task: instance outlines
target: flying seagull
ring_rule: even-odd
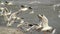
[[[44,28],[41,29],[42,32],[44,32],[44,34],[46,34],[46,32],[48,32],[54,34],[56,29],[55,29],[52,27],[48,25],[48,20],[45,15],[40,15],[39,13],[38,18],[41,18],[41,22],[40,26]],[[39,28],[38,27],[38,29],[39,29]]]
[[[29,24],[29,26],[32,26],[26,30],[29,31],[33,29],[35,29],[35,30],[40,32],[41,31],[45,33],[43,34],[49,33],[54,34],[56,30],[56,29],[48,25],[48,20],[45,15],[40,15],[39,13],[38,17],[40,20],[40,24]]]

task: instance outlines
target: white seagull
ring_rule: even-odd
[[[21,5],[21,9],[19,10],[24,11],[28,10],[29,9],[24,6],[26,5]]]
[[[20,25],[19,23],[17,26],[17,27],[21,27],[19,26],[24,25],[24,20],[21,19]]]
[[[48,25],[48,20],[45,15],[40,15],[39,13],[38,17],[41,18],[41,23],[40,26],[37,27],[40,27],[40,28],[43,27],[41,30],[42,31],[44,32],[44,34],[46,34],[46,32],[48,32],[54,34],[56,29],[53,28],[54,28]],[[40,26],[42,26],[40,27]],[[40,29],[38,28],[38,29]]]
[[[46,34],[46,32],[53,34],[55,33],[56,29],[55,29],[52,27],[48,25],[48,20],[45,15],[40,15],[39,13],[38,17],[40,20],[41,18],[41,20],[40,24],[34,25],[35,24],[32,25],[31,23],[32,26],[26,30],[29,31],[32,29],[36,29],[37,31],[41,31],[45,33],[43,34]]]
[[[12,2],[4,1],[6,2],[1,2],[0,4],[3,5],[13,5],[13,3]]]
[[[31,7],[26,7],[25,5],[21,5],[21,9],[18,11],[24,11],[31,10],[33,8]]]
[[[2,7],[0,7],[0,16],[4,15],[3,14],[3,12],[4,8]]]

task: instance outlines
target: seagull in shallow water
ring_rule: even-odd
[[[13,3],[12,2],[4,1],[6,2],[1,2],[1,5],[13,5]]]
[[[28,10],[28,8],[27,8],[23,5],[21,5],[21,9],[19,10],[24,11]]]
[[[21,9],[19,10],[24,11],[31,10],[33,8],[31,7],[26,7],[25,5],[21,5]]]
[[[38,17],[41,18],[41,22],[40,26],[44,27],[40,30],[44,32],[44,34],[46,34],[46,32],[48,32],[54,34],[56,29],[55,29],[52,27],[48,25],[48,20],[45,15],[40,15],[39,13]],[[39,28],[38,27],[38,29],[39,29]]]

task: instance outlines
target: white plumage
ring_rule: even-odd
[[[25,11],[29,9],[27,8],[21,8],[21,11]]]
[[[13,3],[12,2],[7,2],[7,1],[6,2],[1,2],[0,4],[2,5],[13,5]],[[6,2],[7,2],[7,3]]]
[[[55,31],[56,29],[53,29],[54,28],[48,25],[48,20],[45,15],[40,15],[40,14],[38,15],[41,18],[41,23],[40,26],[44,27],[41,30],[41,31],[46,31],[49,30],[49,31],[52,30],[52,33],[55,33]],[[53,29],[53,30],[52,29]]]
[[[41,23],[43,24],[41,24],[43,28],[41,31],[52,29],[53,28],[48,25],[48,19],[43,15],[42,17],[39,13],[39,15],[41,19]]]
[[[40,29],[40,31],[44,32],[44,31],[47,32],[48,31],[48,32],[51,32],[53,34],[55,33],[56,29],[53,29],[54,28],[48,25],[48,19],[45,17],[45,15],[40,15],[39,13],[38,17],[39,17],[39,20],[41,18],[41,21],[40,24],[38,24],[38,26],[35,25],[35,26],[34,25],[28,29],[27,30],[29,31],[30,30],[34,28],[36,28],[36,30],[39,30]],[[42,27],[43,27],[43,28]],[[42,28],[42,29],[41,29]]]
[[[28,14],[34,14],[34,11],[32,11]]]

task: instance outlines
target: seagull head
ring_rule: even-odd
[[[7,1],[5,1],[5,3],[10,3]]]
[[[9,1],[5,1],[5,5],[13,5],[13,2]]]
[[[32,7],[28,7],[28,9],[32,9]]]
[[[37,15],[39,19],[40,17],[42,19],[44,15],[39,15],[41,14]]]
[[[25,8],[25,6],[23,5],[21,5],[21,8]]]

